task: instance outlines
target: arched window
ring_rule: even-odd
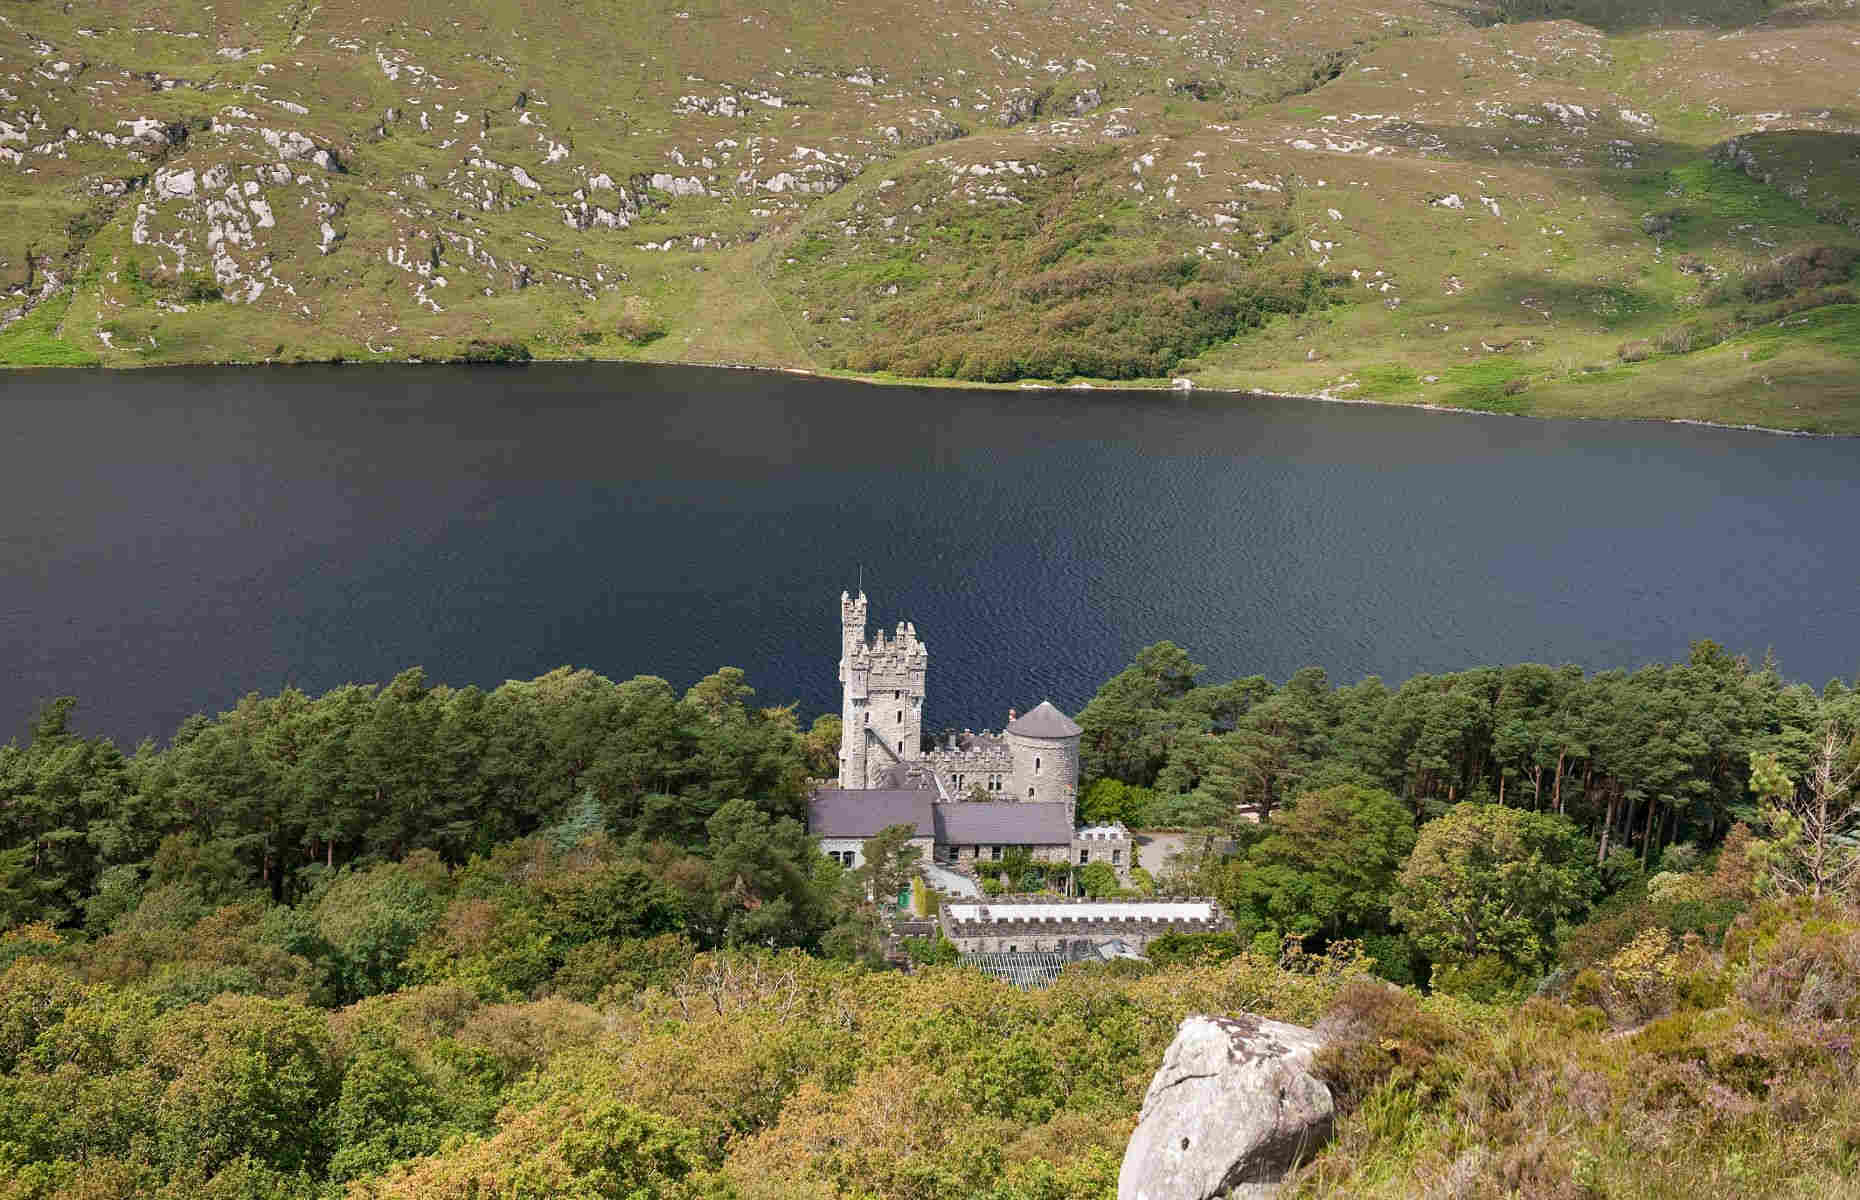
[[[1035,773],[1039,773],[1041,766],[1041,758],[1037,755],[1034,762],[1034,767]]]
[[[901,709],[896,712],[896,723],[902,724],[903,715],[904,715]]]
[[[1035,793],[1035,787],[1029,786],[1027,793],[1028,797],[1033,797]]]

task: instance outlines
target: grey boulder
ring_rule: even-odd
[[[1145,1096],[1138,1125],[1128,1145],[1119,1176],[1118,1200],[1209,1200],[1223,1195],[1248,1200],[1272,1195],[1285,1174],[1320,1148],[1331,1136],[1335,1109],[1327,1086],[1310,1072],[1322,1039],[1310,1029],[1244,1014],[1236,1018],[1192,1016],[1183,1022]]]

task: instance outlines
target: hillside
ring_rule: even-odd
[[[1852,0],[1772,6],[1753,0],[1346,4],[907,0],[649,3],[567,0],[445,5],[314,3],[58,5],[9,1],[0,20],[0,363],[49,364],[478,357],[642,357],[991,382],[1166,379],[1518,412],[1706,419],[1860,433],[1860,95],[1860,11]]]
[[[0,1200],[1110,1200],[1150,1080],[1185,1015],[1251,1012],[1319,1028],[1317,1067],[1337,1106],[1336,1141],[1318,1150],[1280,1196],[1563,1200],[1860,1197],[1860,861],[1842,834],[1860,822],[1860,689],[1835,681],[1820,691],[1699,641],[1685,662],[1593,674],[1528,664],[1335,687],[1314,667],[1285,682],[1208,678],[1177,645],[1149,646],[1083,709],[1081,818],[1194,827],[1176,854],[1145,844],[1132,888],[1219,899],[1232,931],[1165,933],[1136,961],[1074,963],[1046,990],[1020,991],[964,965],[943,937],[904,938],[908,973],[885,961],[896,896],[919,862],[903,825],[865,841],[863,865],[846,870],[803,828],[808,786],[837,760],[838,717],[809,727],[725,667],[681,693],[655,675],[619,681],[572,668],[486,690],[433,683],[416,667],[383,684],[252,696],[131,753],[71,728],[74,700],[56,700],[0,752]],[[982,868],[981,886],[1125,894],[1103,864],[1036,863],[1022,850]],[[916,888],[913,916],[941,903]]]

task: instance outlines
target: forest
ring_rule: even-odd
[[[1218,896],[1236,919],[1235,933],[1163,939],[1146,962],[1073,967],[1047,992],[1020,992],[926,952],[908,974],[885,966],[873,885],[904,865],[890,855],[850,872],[817,853],[801,825],[808,783],[832,767],[838,720],[760,704],[742,672],[726,667],[682,692],[655,676],[616,682],[569,668],[488,690],[434,685],[413,669],[382,685],[254,697],[129,752],[73,729],[74,700],[53,700],[0,756],[0,1197],[271,1196],[1107,1198],[1147,1079],[1183,1015],[1244,1009],[1319,1026],[1329,1041],[1320,1064],[1345,1115],[1337,1138],[1292,1184],[1298,1195],[1850,1195],[1860,1156],[1854,1037],[1860,1014],[1860,916],[1855,916],[1860,692],[1838,680],[1817,690],[1700,641],[1685,662],[1593,674],[1532,664],[1333,686],[1321,671],[1213,683],[1179,646],[1149,646],[1084,707],[1082,819],[1192,830],[1190,854],[1142,866],[1156,889]]]

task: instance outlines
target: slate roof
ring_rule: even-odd
[[[825,788],[816,791],[810,799],[807,829],[813,836],[871,838],[889,825],[912,824],[918,836],[931,837],[936,834],[937,823],[932,816],[934,792],[921,789],[856,790]]]
[[[993,802],[973,801],[934,805],[935,838],[942,845],[996,844],[1013,845],[1071,845],[1073,825],[1070,806],[1064,803]]]
[[[1006,726],[1006,732],[1037,738],[1060,739],[1080,736],[1082,728],[1047,700]]]
[[[932,772],[921,761],[893,762],[880,773],[881,785],[884,790],[934,790]]]

